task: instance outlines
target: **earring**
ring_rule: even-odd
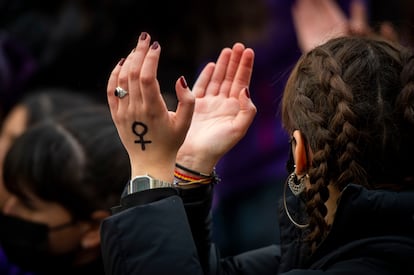
[[[288,185],[292,192],[296,197],[304,191],[305,187],[305,180],[304,182],[305,177],[308,177],[308,175],[302,176],[299,180],[297,176],[294,172],[289,175],[289,176],[285,183],[283,193],[283,205],[288,218],[295,226],[301,229],[303,229],[309,226],[309,223],[303,224],[296,222],[291,215],[288,209],[286,198],[286,191]]]
[[[300,195],[305,189],[305,178],[307,175],[307,174],[299,178],[297,176],[295,172],[292,172],[289,176],[287,180],[287,183],[291,191],[296,197]]]

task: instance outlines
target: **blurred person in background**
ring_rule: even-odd
[[[3,121],[0,133],[0,173],[2,176],[4,157],[16,138],[17,138],[32,126],[45,120],[52,120],[56,119],[61,115],[67,112],[74,111],[79,108],[89,107],[99,102],[96,99],[88,95],[86,91],[84,92],[58,88],[45,88],[31,91],[23,96],[9,111]],[[7,193],[3,185],[3,177],[0,177],[0,207],[2,206]]]
[[[46,119],[32,126],[15,139],[7,153],[4,162],[4,186],[9,194],[2,206],[0,218],[0,244],[9,262],[24,271],[34,272],[36,274],[104,274],[100,248],[99,228],[102,219],[110,215],[109,208],[117,201],[130,175],[129,159],[116,131],[107,107],[103,105],[91,105],[85,108],[79,108],[53,119]]]

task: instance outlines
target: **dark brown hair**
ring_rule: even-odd
[[[27,194],[33,194],[46,201],[58,203],[70,212],[75,220],[91,220],[91,214],[96,210],[108,210],[117,203],[126,183],[130,177],[130,168],[128,155],[120,139],[107,106],[95,104],[97,105],[84,108],[79,108],[53,119],[45,119],[30,128],[16,139],[6,156],[4,164],[4,180],[7,190],[23,200],[28,200]]]
[[[309,239],[313,248],[321,242],[329,229],[325,221],[327,210],[324,204],[329,197],[328,185],[331,184],[341,191],[350,183],[359,184],[371,189],[388,187],[398,189],[412,184],[413,174],[411,157],[414,152],[414,81],[414,58],[409,50],[376,37],[344,37],[331,40],[302,56],[296,65],[286,85],[282,105],[282,118],[285,129],[290,133],[297,129],[301,131],[313,154],[312,161],[307,172],[310,178],[311,187],[307,192],[307,213],[309,217]]]

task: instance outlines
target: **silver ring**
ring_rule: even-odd
[[[118,86],[118,88],[117,86],[114,92],[114,95],[120,98],[121,98],[125,97],[128,93],[128,91],[127,91],[122,88]]]

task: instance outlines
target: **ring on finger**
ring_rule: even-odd
[[[118,86],[118,88],[117,86],[114,92],[114,95],[121,99],[127,95],[128,93],[128,91],[127,91],[122,88]]]

